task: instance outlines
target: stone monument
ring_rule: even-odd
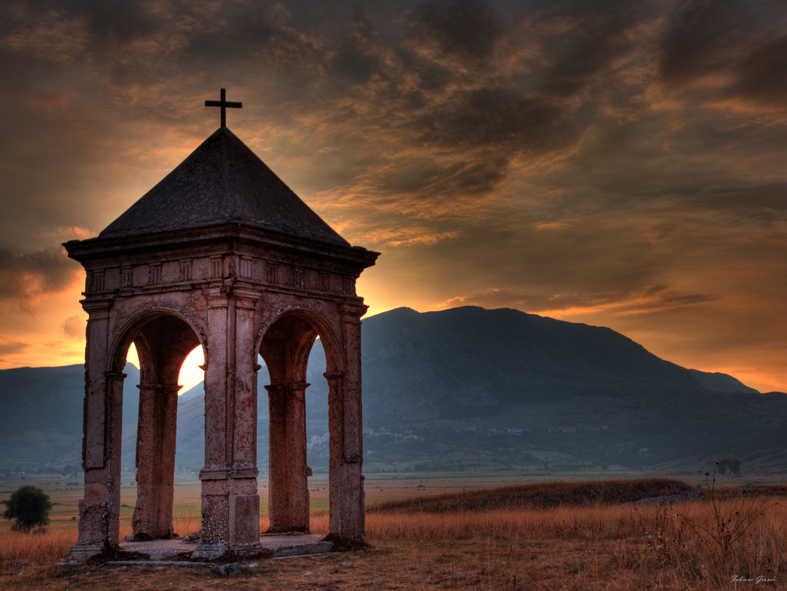
[[[329,471],[330,533],[333,538],[362,542],[365,534],[362,464],[361,349],[360,319],[367,309],[354,289],[361,271],[373,265],[379,253],[350,245],[317,215],[226,127],[225,109],[242,105],[226,102],[223,88],[220,101],[206,101],[207,106],[221,106],[222,126],[159,183],[95,238],[65,242],[68,255],[82,264],[87,273],[83,307],[88,314],[83,438],[84,499],[80,501],[79,539],[68,557],[82,561],[119,542],[123,371],[129,346],[134,342],[140,361],[140,396],[137,441],[137,500],[132,523],[134,541],[173,537],[172,514],[179,368],[191,350],[201,345],[205,360],[205,465],[199,475],[202,485],[202,537],[193,557],[214,558],[228,551],[241,555],[256,554],[260,549],[257,449],[257,357],[261,354],[269,371],[270,441],[269,515],[271,532],[309,531],[309,469],[306,462],[305,400],[307,360],[317,336],[325,348],[329,389]]]

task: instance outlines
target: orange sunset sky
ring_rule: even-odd
[[[560,1],[335,2],[331,1],[106,1],[4,0],[0,12],[0,368],[73,364],[83,361],[85,317],[78,302],[85,278],[80,265],[66,257],[61,241],[94,236],[159,181],[218,127],[218,111],[202,105],[223,87],[244,109],[228,111],[228,126],[349,242],[382,252],[377,265],[363,274],[358,288],[374,314],[403,305],[426,312],[462,305],[511,308],[570,321],[612,327],[661,357],[686,367],[730,373],[760,391],[787,390],[787,6],[784,2]]]

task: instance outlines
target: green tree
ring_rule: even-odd
[[[32,527],[39,525],[47,525],[49,521],[48,515],[53,505],[48,495],[42,490],[31,485],[24,485],[12,494],[9,500],[3,502],[7,507],[3,514],[4,519],[16,520],[11,529],[18,531],[29,532]]]

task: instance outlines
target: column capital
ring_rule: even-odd
[[[363,298],[357,298],[357,301],[344,301],[339,304],[339,308],[342,314],[342,318],[344,322],[356,323],[360,324],[361,318],[368,310],[368,306],[363,303]]]
[[[113,298],[86,298],[80,302],[83,308],[89,314],[88,323],[92,320],[104,319],[108,317],[109,310],[111,309],[113,302]]]
[[[335,371],[337,372],[325,372],[323,375],[328,381],[340,379],[344,377],[345,377],[345,372],[339,371]]]
[[[144,382],[135,386],[141,391],[152,391],[157,390],[161,388],[161,384],[149,382]]]
[[[223,285],[211,286],[207,291],[207,299],[208,307],[211,308],[227,307],[228,305],[227,291]]]
[[[310,386],[311,385],[310,383],[302,382],[292,382],[288,384],[288,388],[294,390],[304,390]]]
[[[232,296],[235,301],[236,306],[240,308],[250,309],[254,309],[261,295],[259,291],[247,288],[235,286],[232,291]]]
[[[233,466],[229,471],[229,477],[233,479],[256,479],[259,474],[259,470],[255,467],[243,466]]]
[[[226,468],[209,468],[207,467],[200,470],[199,475],[200,480],[203,481],[228,480],[229,476],[230,471]]]
[[[212,467],[200,469],[199,476],[200,480],[205,481],[217,481],[235,479],[256,479],[259,474],[258,468],[249,465],[239,464],[231,467],[221,468]]]

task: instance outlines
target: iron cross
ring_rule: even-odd
[[[226,108],[242,108],[242,102],[230,102],[226,101],[226,92],[224,88],[221,88],[220,101],[210,100],[205,100],[205,107],[221,107],[221,127],[226,127]]]

